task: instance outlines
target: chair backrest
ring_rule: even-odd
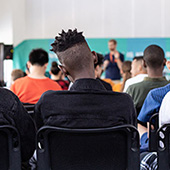
[[[157,143],[155,142],[157,137],[157,131],[159,128],[159,117],[158,113],[156,113],[150,118],[149,125],[149,151],[154,152],[152,151],[157,151]]]
[[[2,125],[4,126],[0,126],[0,170],[21,170],[21,159],[20,148],[20,144],[19,135],[17,131],[14,127],[6,125]]]
[[[24,107],[31,116],[34,120],[34,109],[35,105],[33,104],[24,104],[23,103]]]
[[[111,170],[139,170],[139,136],[138,132],[134,126],[128,125],[124,125],[120,126],[108,128],[86,129],[72,129],[53,127],[46,126],[40,129],[37,135],[37,164],[38,170],[45,170],[49,169],[56,170]]]
[[[158,130],[157,135],[157,144],[158,160],[158,170],[170,170],[170,124],[166,124],[164,125]]]

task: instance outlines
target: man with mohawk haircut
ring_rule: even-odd
[[[106,127],[110,127],[116,125],[127,124],[131,124],[136,126],[136,115],[132,100],[129,95],[121,93],[112,92],[107,91],[103,85],[99,80],[95,79],[95,74],[94,65],[97,61],[96,53],[91,51],[83,35],[75,29],[73,31],[69,29],[68,32],[62,31],[62,33],[55,37],[54,43],[52,43],[52,47],[51,51],[53,51],[56,53],[61,64],[59,66],[62,71],[69,79],[73,84],[69,91],[49,91],[44,93],[35,107],[35,116],[36,124],[38,129],[44,125],[49,125],[61,127],[74,128],[87,128]]]

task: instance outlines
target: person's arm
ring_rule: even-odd
[[[139,130],[140,138],[141,138],[144,133],[147,132],[147,128],[142,125],[139,123],[137,125],[138,132]]]
[[[122,65],[123,63],[120,57],[120,54],[117,50],[114,55],[117,62],[118,68],[121,70],[122,69]]]
[[[103,66],[103,71],[105,71],[108,66],[110,61],[109,60],[105,60]]]

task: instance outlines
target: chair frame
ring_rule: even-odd
[[[170,135],[170,124],[166,124],[164,125],[160,128],[159,129],[157,132],[157,145],[158,161],[158,170],[170,170],[170,137],[169,139]],[[160,146],[160,142],[162,142],[164,146],[162,147]],[[164,137],[163,139],[160,134],[160,132]]]
[[[8,125],[3,125],[1,126],[0,127],[0,132],[3,131],[6,135],[7,133],[8,138],[8,142],[9,156],[9,163],[8,167],[10,167],[7,169],[12,170],[21,170],[21,158],[20,145],[20,141],[19,134],[17,130],[17,129],[12,126]]]
[[[36,144],[37,150],[37,161],[38,159],[37,166],[38,170],[45,170],[50,169],[50,155],[48,145],[48,137],[49,133],[54,132],[71,133],[85,134],[86,133],[95,133],[93,134],[104,132],[106,133],[109,132],[123,131],[126,132],[127,136],[127,144],[127,156],[127,170],[133,170],[131,169],[138,170],[139,170],[140,165],[139,150],[139,134],[137,130],[134,126],[130,125],[120,125],[122,126],[117,126],[108,128],[104,128],[86,129],[77,129],[61,128],[57,127],[45,126],[40,129],[37,134],[37,140]],[[43,140],[43,148],[40,148],[39,145]]]
[[[155,142],[157,138],[157,131],[159,128],[159,115],[160,114],[156,113],[152,115],[149,121],[149,150],[150,152],[157,151],[157,143]],[[154,125],[154,129],[151,128],[152,125]]]

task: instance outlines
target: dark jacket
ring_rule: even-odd
[[[83,128],[104,127],[109,127],[117,125],[126,124],[131,124],[136,126],[136,115],[132,100],[129,95],[121,93],[111,92],[107,91],[103,85],[99,80],[91,79],[79,79],[74,83],[69,91],[49,91],[44,93],[38,102],[35,106],[35,118],[38,129],[44,125],[49,125],[61,127],[76,128]]]
[[[21,155],[22,161],[26,161],[30,159],[35,149],[35,132],[36,132],[34,124],[31,118],[28,114],[26,110],[24,108],[22,104],[19,100],[17,96],[10,91],[6,89],[2,88],[0,88],[0,125],[11,125],[15,127],[18,131],[20,135],[21,147]]]

